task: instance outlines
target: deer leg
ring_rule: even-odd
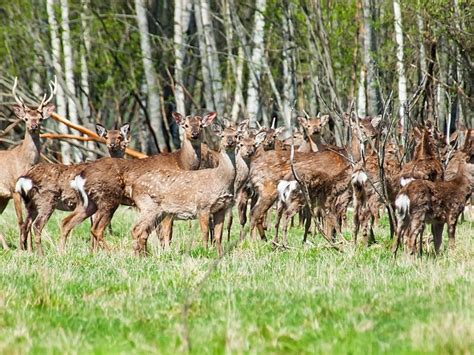
[[[302,208],[307,211],[302,215],[306,215],[306,217],[304,221],[305,222],[304,227],[303,244],[305,244],[306,243],[308,234],[311,227],[312,220],[312,216],[308,215],[309,208],[305,206],[305,207]]]
[[[283,203],[279,202],[277,206],[277,213],[275,227],[275,235],[273,240],[273,244],[278,245],[279,233],[279,227],[283,212],[285,207]]]
[[[222,239],[223,231],[223,227],[225,218],[226,210],[224,209],[214,214],[214,236],[218,252],[218,256],[221,257],[223,256]]]
[[[202,235],[203,239],[203,246],[206,250],[208,248],[209,238],[209,216],[210,218],[209,212],[204,212],[203,210],[199,216],[199,222]]]
[[[247,214],[248,196],[247,192],[241,192],[238,197],[237,205],[237,209],[239,218],[240,226],[240,231],[239,236],[240,240],[243,240],[245,235],[244,231],[246,223],[247,223]]]
[[[151,205],[146,208],[140,208],[140,212],[138,220],[135,224],[132,229],[133,244],[134,254],[137,256],[147,256],[147,240],[148,236],[156,227],[162,220],[164,216],[162,210],[155,204]]]
[[[270,195],[265,198],[259,198],[257,202],[253,208],[251,212],[251,228],[252,236],[255,237],[255,229],[257,229],[259,233],[262,240],[266,241],[265,231],[263,225],[263,221],[266,217],[266,213],[273,204],[274,200]]]
[[[227,210],[228,219],[227,226],[227,241],[230,242],[231,235],[231,231],[233,222],[233,218],[232,207],[228,209]]]
[[[97,211],[97,206],[91,199],[86,209],[83,205],[79,204],[71,214],[62,220],[60,228],[61,232],[59,249],[60,253],[64,253],[66,244],[67,238],[73,228],[84,221],[86,219],[91,216]]]
[[[444,227],[444,223],[433,223],[431,227],[432,232],[433,236],[435,253],[439,254],[440,247],[442,243],[442,235]]]
[[[97,242],[97,247],[99,246],[106,250],[110,250],[105,240],[104,235],[105,229],[110,226],[110,222],[115,211],[115,209],[112,211],[104,211],[97,217],[95,222],[91,229],[91,233],[94,237]]]
[[[455,247],[455,241],[456,223],[457,222],[455,219],[454,221],[450,221],[448,224],[448,233],[449,249],[450,251],[454,251]]]
[[[17,193],[16,192],[12,194],[12,197],[14,205],[15,212],[17,217],[17,221],[19,229],[20,231],[23,224],[22,204],[22,201],[21,196]]]
[[[169,249],[172,235],[173,223],[173,217],[170,215],[166,215],[168,216],[164,217],[160,224],[160,229],[159,234],[161,245],[164,249]]]

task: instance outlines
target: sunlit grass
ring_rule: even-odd
[[[187,340],[193,353],[243,352],[248,353],[381,353],[468,353],[474,351],[473,250],[473,224],[465,222],[458,227],[457,250],[453,252],[444,251],[440,257],[413,258],[402,253],[397,260],[392,259],[386,220],[377,231],[378,244],[368,249],[361,246],[355,248],[348,242],[342,254],[331,250],[321,238],[311,237],[314,245],[301,246],[302,230],[296,227],[290,234],[290,250],[274,250],[270,243],[248,240],[229,251],[192,300],[188,314],[189,324],[184,326],[183,303],[217,257],[216,249],[203,250],[197,223],[178,222],[170,251],[162,251],[157,245],[155,234],[150,237],[152,256],[145,258],[133,258],[129,231],[135,211],[124,208],[119,210],[113,222],[113,235],[107,236],[112,252],[89,253],[88,231],[89,223],[85,222],[69,238],[66,256],[56,253],[58,237],[58,222],[65,214],[56,213],[48,225],[44,240],[45,256],[41,257],[15,250],[0,253],[0,353],[117,353],[145,352],[170,353],[186,350]],[[11,246],[17,245],[17,227],[11,208],[0,217],[3,229]],[[232,238],[237,239],[238,229],[235,225]]]

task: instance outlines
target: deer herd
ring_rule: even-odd
[[[240,240],[245,238],[248,219],[251,237],[266,240],[272,206],[276,206],[276,220],[273,244],[277,247],[288,247],[287,235],[296,214],[304,228],[303,242],[306,242],[312,225],[330,244],[345,239],[341,236],[348,210],[352,206],[353,241],[356,245],[360,234],[366,246],[376,242],[374,228],[384,210],[388,212],[395,256],[401,245],[413,254],[422,253],[425,225],[430,224],[435,253],[439,253],[445,223],[447,227],[450,249],[454,248],[457,221],[469,202],[474,180],[474,133],[472,129],[463,132],[464,141],[450,145],[429,122],[412,129],[402,145],[390,133],[388,119],[365,117],[348,114],[335,118],[328,115],[311,118],[298,117],[300,131],[295,133],[283,128],[250,128],[248,119],[237,124],[225,121],[220,125],[213,111],[202,116],[173,114],[173,118],[183,131],[181,148],[169,154],[160,154],[141,159],[124,159],[124,152],[130,141],[130,126],[126,123],[117,130],[108,130],[98,123],[96,127],[98,135],[105,139],[110,157],[72,165],[39,163],[41,146],[39,132],[43,121],[53,113],[55,108],[51,101],[55,93],[56,83],[50,82],[50,96],[45,95],[37,107],[28,107],[16,93],[17,82],[15,78],[12,94],[17,103],[12,108],[13,113],[26,124],[24,141],[14,149],[0,152],[0,214],[4,211],[9,200],[13,199],[19,227],[19,249],[26,250],[35,250],[42,255],[42,232],[55,209],[71,212],[61,221],[59,251],[64,252],[68,236],[77,225],[90,218],[91,249],[108,248],[104,235],[119,205],[132,206],[139,211],[131,231],[135,255],[147,255],[147,239],[154,231],[164,248],[171,244],[174,220],[198,219],[204,247],[214,242],[219,255],[223,254],[224,223],[227,218],[227,241],[230,237],[235,205],[240,225]],[[343,147],[332,145],[329,127],[333,119],[343,119],[349,143]],[[219,149],[214,150],[202,139],[207,126],[219,142]],[[9,247],[0,229],[0,240],[5,250]],[[23,220],[23,206],[27,214]]]

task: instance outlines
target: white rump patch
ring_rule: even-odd
[[[360,185],[364,185],[367,182],[368,178],[366,173],[365,172],[360,170],[360,171],[355,172],[352,176],[352,183],[354,184],[356,183]]]
[[[409,198],[406,194],[402,194],[397,197],[395,203],[397,215],[398,218],[404,220],[409,211],[410,207],[410,202]]]
[[[83,201],[84,207],[87,208],[88,204],[88,198],[87,194],[84,189],[86,181],[81,175],[77,175],[70,183],[70,185],[72,188],[80,193]]]
[[[400,184],[402,187],[407,185],[415,179],[411,178],[404,178],[402,177],[400,181]]]
[[[298,185],[297,181],[295,180],[290,181],[282,180],[278,183],[277,189],[280,202],[281,201],[286,203],[288,202],[292,192],[297,189]]]
[[[17,181],[15,188],[15,191],[20,194],[23,195],[27,195],[30,190],[32,189],[33,185],[33,183],[31,179],[30,178],[20,177]]]

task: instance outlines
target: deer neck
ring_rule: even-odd
[[[219,164],[216,170],[219,170],[219,174],[222,178],[228,182],[233,185],[235,179],[236,173],[236,158],[235,149],[226,150],[221,147],[221,151],[219,155]]]
[[[38,163],[40,157],[40,153],[41,145],[40,140],[39,133],[30,133],[27,128],[25,132],[25,136],[23,141],[20,147],[21,156],[23,157],[23,161],[27,163],[27,165],[32,165]]]
[[[201,140],[191,141],[185,137],[184,137],[183,141],[182,146],[179,152],[179,157],[180,165],[183,169],[188,170],[198,170],[201,160]]]

